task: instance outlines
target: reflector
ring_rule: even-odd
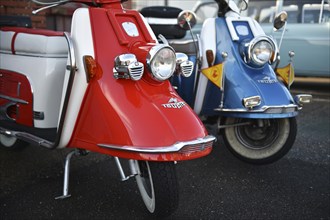
[[[83,57],[85,68],[87,80],[88,83],[89,81],[94,79],[97,80],[101,78],[103,74],[102,68],[101,67],[92,56],[88,55],[86,55]]]

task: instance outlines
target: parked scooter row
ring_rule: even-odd
[[[191,40],[187,40],[186,36],[173,35],[170,23],[167,34],[154,27],[154,32],[174,37],[168,43],[178,51],[188,54],[191,61],[195,62],[195,70],[188,79],[176,74],[172,78],[172,84],[176,87],[178,92],[202,119],[207,123],[216,123],[219,131],[222,135],[226,145],[232,153],[243,161],[255,164],[266,164],[274,162],[283,157],[291,148],[295,141],[297,130],[296,116],[304,103],[310,103],[312,97],[308,94],[300,94],[292,97],[289,90],[294,80],[293,58],[294,52],[290,52],[290,63],[286,67],[281,69],[277,68],[280,58],[278,44],[271,36],[267,36],[257,22],[251,18],[241,16],[240,12],[248,8],[248,0],[217,0],[218,6],[218,17],[205,19],[199,36],[192,35]],[[141,10],[149,19],[151,27],[161,26],[164,18],[160,12],[165,10],[158,7],[153,7]],[[179,17],[184,17],[187,22],[178,25],[192,33],[191,24],[196,24],[196,16],[190,11],[179,10]],[[277,31],[286,25],[287,13],[282,11],[274,21],[274,27]],[[174,11],[178,8],[164,7],[170,11]],[[210,12],[199,9],[204,15]]]
[[[271,163],[283,157],[293,145],[297,132],[296,117],[303,104],[311,102],[311,95],[302,94],[292,97],[289,90],[294,78],[292,62],[286,69],[278,69],[279,49],[273,38],[265,35],[258,23],[252,19],[240,16],[240,12],[247,8],[248,1],[219,0],[219,17],[207,19],[204,23],[200,35],[189,40],[169,40],[161,34],[158,40],[154,33],[167,31],[177,39],[190,32],[197,20],[193,12],[174,9],[169,7],[147,8],[141,11],[145,18],[137,11],[124,9],[119,0],[81,0],[50,2],[33,1],[46,5],[35,12],[70,2],[80,2],[89,6],[75,10],[70,33],[11,27],[1,28],[0,62],[0,145],[8,149],[17,149],[29,143],[51,149],[72,148],[65,161],[63,195],[57,198],[69,198],[69,174],[71,157],[75,155],[84,155],[91,151],[113,156],[123,181],[135,177],[142,198],[149,212],[158,217],[168,216],[177,209],[179,193],[174,161],[190,160],[206,156],[211,152],[215,137],[208,134],[200,118],[206,122],[216,122],[227,146],[235,156],[247,162],[258,164]],[[170,25],[170,29],[151,29],[161,16],[178,18],[178,25]],[[286,13],[282,12],[275,20],[274,27],[280,30],[286,23]],[[129,171],[124,171],[120,158],[128,162]],[[145,17],[155,17],[154,21]]]
[[[119,0],[66,0],[54,2],[34,2],[45,5],[33,13],[70,2],[80,2],[89,6],[75,10],[72,19],[71,33],[12,27],[5,27],[0,29],[0,145],[6,149],[17,149],[29,143],[50,149],[73,148],[66,158],[64,178],[63,195],[57,198],[69,198],[69,175],[71,156],[85,154],[91,151],[114,156],[122,181],[135,177],[141,196],[149,212],[158,217],[167,216],[174,212],[178,206],[178,185],[174,162],[199,158],[207,155],[211,152],[215,137],[208,134],[200,119],[175,91],[168,80],[174,72],[188,74],[192,72],[193,63],[189,62],[187,55],[175,52],[171,46],[159,43],[150,27],[138,11],[124,9]],[[128,163],[129,170],[125,172],[119,159],[125,159]]]

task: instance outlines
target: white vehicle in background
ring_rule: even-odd
[[[323,77],[330,77],[330,67],[329,63],[330,57],[330,38],[329,34],[330,30],[330,21],[329,0],[284,0],[270,1],[250,0],[248,15],[260,22],[262,27],[266,33],[271,35],[278,41],[282,35],[282,31],[273,31],[272,23],[276,14],[283,10],[288,13],[288,23],[285,29],[285,33],[280,52],[282,61],[279,66],[280,67],[284,66],[289,58],[288,54],[290,50],[295,52],[294,61],[295,71],[295,75],[300,76]]]
[[[242,16],[248,16],[252,17],[259,22],[267,35],[272,35],[278,42],[282,35],[283,30],[277,31],[273,31],[273,22],[275,15],[282,11],[288,12],[287,24],[285,31],[284,38],[281,44],[280,53],[282,62],[280,62],[279,67],[284,67],[290,58],[288,54],[292,50],[295,54],[294,58],[295,76],[325,77],[330,78],[330,67],[329,63],[330,57],[330,21],[329,0],[277,0],[273,1],[265,0],[249,0],[249,7],[247,11],[242,11]],[[196,15],[197,22],[192,30],[195,35],[200,33],[204,21],[210,17],[218,17],[218,4],[212,0],[188,1],[192,4],[187,8],[187,1],[177,1],[167,0],[168,6],[184,9],[192,9]],[[186,34],[185,39],[191,38],[190,34]],[[160,5],[164,5],[164,1],[157,1]],[[152,1],[140,1],[146,2],[151,6]]]

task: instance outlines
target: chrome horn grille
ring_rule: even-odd
[[[186,54],[182,53],[176,53],[176,60],[177,66],[176,71],[177,74],[181,74],[185,77],[190,77],[193,71],[193,67],[194,65],[192,61],[189,61],[188,56]]]
[[[188,77],[191,76],[191,75],[193,71],[193,62],[191,61],[187,61],[180,64],[181,71],[181,73],[184,77]]]
[[[135,63],[130,64],[128,67],[129,74],[131,79],[136,81],[137,80],[141,79],[142,76],[144,71],[144,66],[143,64],[139,62],[135,62]]]
[[[143,74],[144,70],[144,65],[140,62],[138,62],[135,55],[133,54],[123,54],[116,57],[114,63],[114,67],[113,71],[114,73],[114,77],[117,79],[131,79],[135,81],[140,80]]]

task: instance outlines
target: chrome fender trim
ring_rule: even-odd
[[[104,144],[97,144],[97,146],[104,148],[109,148],[109,149],[126,151],[142,153],[156,153],[154,154],[161,153],[169,153],[178,152],[187,146],[193,146],[197,145],[200,146],[198,150],[196,147],[196,151],[200,151],[205,149],[205,148],[209,146],[210,142],[213,143],[211,142],[217,141],[215,137],[211,135],[209,135],[202,138],[198,138],[195,140],[182,142],[178,142],[172,145],[168,146],[155,147],[137,146],[123,146]]]
[[[298,106],[294,104],[288,104],[290,105],[272,106],[263,106],[259,109],[253,110],[255,109],[250,109],[240,108],[234,109],[218,108],[214,109],[214,111],[223,112],[234,112],[245,113],[243,112],[250,113],[270,113],[274,114],[283,113],[295,112],[299,110],[300,109],[299,106]]]

